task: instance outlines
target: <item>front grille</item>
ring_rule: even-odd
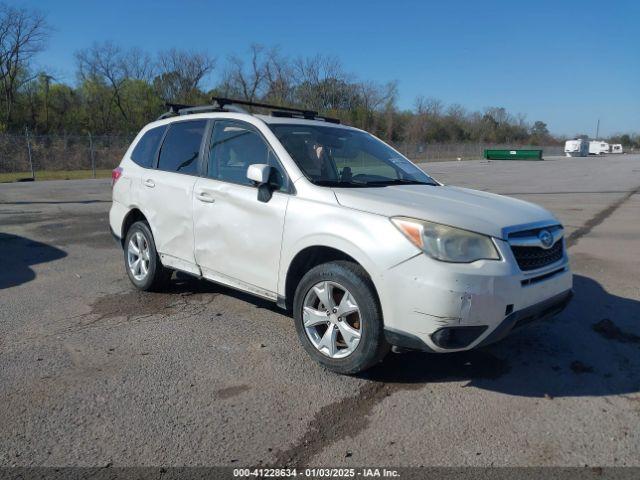
[[[558,240],[550,249],[544,249],[540,247],[518,246],[511,246],[512,251],[521,270],[526,271],[538,269],[554,263],[562,259],[563,255],[563,240]]]

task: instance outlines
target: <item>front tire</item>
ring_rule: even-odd
[[[152,233],[147,223],[142,221],[138,221],[133,224],[127,232],[124,245],[124,255],[125,267],[130,280],[137,289],[145,291],[155,291],[162,290],[167,284],[172,272],[161,264],[155,245]]]
[[[297,333],[307,353],[315,360],[330,370],[342,374],[353,374],[364,371],[381,361],[390,349],[384,338],[382,313],[374,287],[367,273],[361,266],[349,261],[336,261],[316,266],[304,275],[297,287],[294,298],[294,317]]]

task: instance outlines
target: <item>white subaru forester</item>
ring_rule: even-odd
[[[536,205],[508,197],[439,184],[394,149],[368,133],[308,111],[258,104],[249,105],[273,109],[270,115],[249,114],[238,105],[249,103],[216,98],[213,106],[197,107],[171,105],[168,113],[142,129],[113,173],[113,202],[110,212],[111,231],[123,247],[126,271],[132,283],[141,290],[160,289],[176,270],[216,282],[277,302],[281,308],[292,311],[299,338],[309,355],[331,370],[352,375],[379,362],[391,347],[437,352],[464,351],[496,341],[523,324],[561,312],[572,296],[572,284],[561,223],[549,212]]]

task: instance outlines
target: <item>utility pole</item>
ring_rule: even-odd
[[[96,174],[95,157],[92,138],[91,132],[88,132],[89,144],[90,153],[90,157],[92,173],[94,179],[96,178]]]
[[[25,126],[25,137],[27,145],[28,156],[31,172],[31,177],[34,182],[35,180],[35,168],[34,170],[32,155],[30,142],[29,135],[28,127]]]
[[[599,132],[600,120],[598,117],[597,124],[595,140],[598,140],[599,138]]]
[[[45,128],[48,133],[49,119],[49,99],[50,85],[51,81],[56,79],[54,77],[43,72],[39,75],[44,84],[45,94]]]

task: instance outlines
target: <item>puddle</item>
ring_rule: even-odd
[[[212,283],[181,275],[173,279],[165,291],[160,293],[152,292],[144,292],[134,289],[126,292],[106,295],[99,298],[91,305],[91,315],[97,315],[96,321],[107,318],[124,317],[128,320],[133,318],[153,315],[172,314],[189,310],[201,310],[212,301],[219,292],[217,286]]]
[[[118,317],[122,316],[128,318],[151,315],[162,313],[171,313],[177,306],[176,297],[161,293],[142,292],[135,290],[130,292],[106,295],[101,297],[92,304],[91,314],[98,315],[98,319]]]
[[[593,373],[594,369],[590,366],[585,364],[581,361],[575,360],[570,365],[571,370],[575,373],[578,374],[589,373]]]
[[[640,343],[640,336],[621,330],[614,322],[607,318],[605,318],[592,325],[593,330],[608,340],[614,340],[623,343]]]

